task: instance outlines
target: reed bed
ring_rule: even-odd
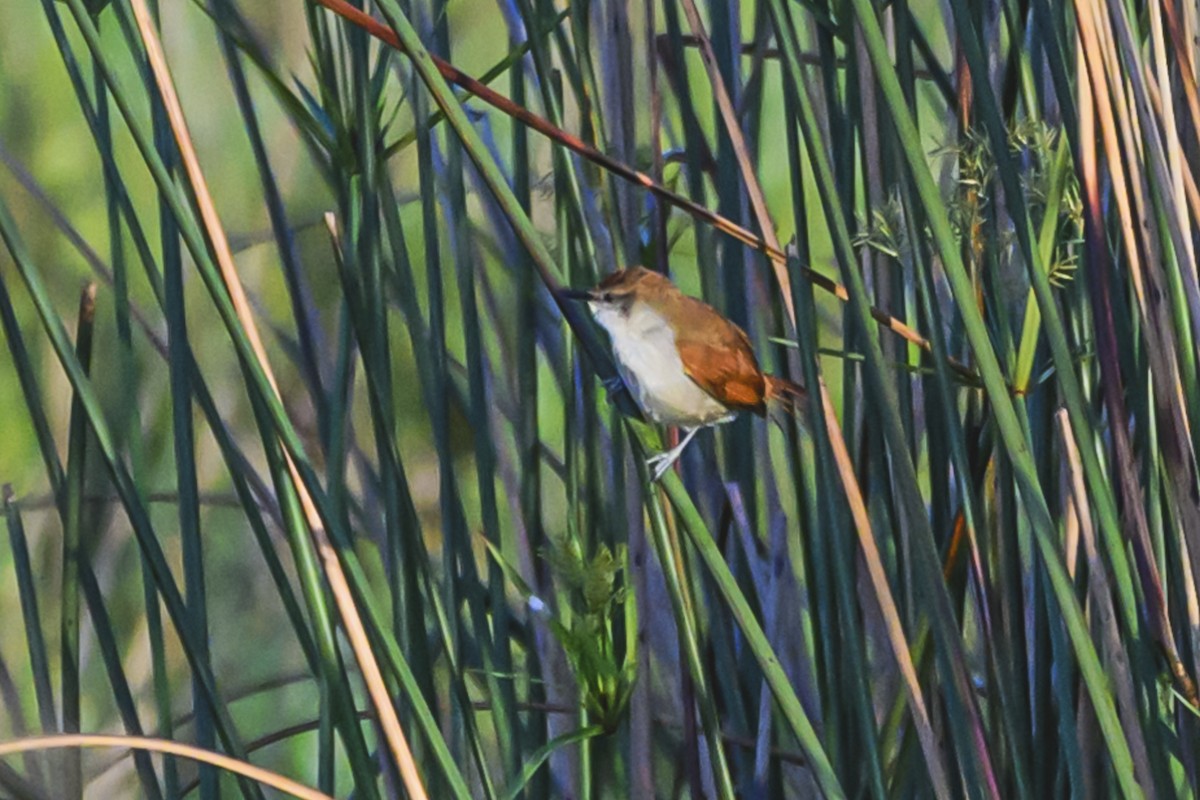
[[[1173,0],[890,0],[665,0],[661,3],[287,0],[45,0],[0,6],[0,316],[7,357],[0,361],[0,468],[7,536],[0,554],[0,794],[17,798],[294,796],[371,798],[1194,797],[1200,777],[1200,522],[1197,238],[1200,8]],[[643,420],[585,306],[559,296],[633,263],[666,272],[747,330],[765,367],[807,387],[808,405],[778,427],[747,416],[700,435],[675,470],[653,483],[644,462],[676,436]]]

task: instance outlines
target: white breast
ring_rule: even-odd
[[[609,331],[620,374],[641,408],[657,423],[682,427],[698,427],[727,421],[734,416],[728,408],[716,401],[687,376],[676,346],[674,332],[665,319],[644,302],[634,304],[628,316],[605,304],[590,304],[597,322]]]

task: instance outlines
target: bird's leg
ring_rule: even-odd
[[[687,429],[685,436],[678,445],[667,451],[654,456],[647,460],[647,467],[652,469],[652,480],[657,482],[678,459],[686,446],[701,428]]]

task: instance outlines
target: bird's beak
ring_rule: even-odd
[[[564,288],[559,290],[558,294],[561,298],[572,300],[589,301],[594,299],[594,293],[590,290],[585,290]]]

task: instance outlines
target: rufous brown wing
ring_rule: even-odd
[[[685,372],[691,380],[712,397],[733,410],[749,410],[763,417],[766,411],[764,399],[766,387],[765,380],[747,336],[742,329],[722,316],[710,306],[694,298],[685,296],[679,307],[681,314],[689,316],[689,325],[677,327],[676,344]]]

